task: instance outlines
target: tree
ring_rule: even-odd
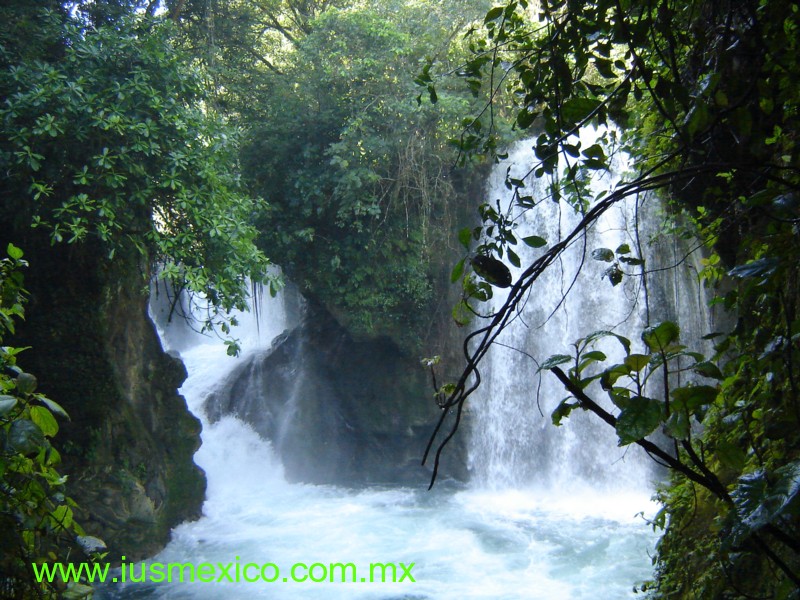
[[[454,172],[455,155],[446,142],[456,132],[451,122],[470,105],[469,95],[441,88],[438,106],[419,106],[411,76],[428,53],[439,52],[446,61],[451,50],[452,25],[447,7],[435,10],[402,2],[372,7],[330,8],[311,22],[309,31],[283,59],[279,72],[265,73],[255,103],[250,90],[249,109],[242,110],[242,122],[249,126],[242,164],[249,184],[269,201],[257,220],[267,249],[303,291],[321,301],[355,333],[369,335],[388,334],[408,348],[416,347],[424,334],[438,279],[434,257],[447,251],[447,239],[466,185],[472,175]]]
[[[54,243],[94,242],[111,261],[117,251],[134,247],[153,264],[160,264],[160,277],[169,279],[175,288],[206,295],[214,309],[207,326],[234,308],[244,308],[247,293],[246,278],[264,279],[267,260],[254,244],[256,232],[248,223],[257,203],[244,194],[235,169],[237,133],[204,107],[205,92],[200,77],[173,46],[170,23],[135,14],[95,29],[63,14],[39,12],[30,18],[37,19],[39,36],[49,43],[50,51],[38,56],[6,51],[0,82],[6,102],[0,109],[0,162],[5,173],[2,208],[15,227],[35,226],[48,230]]]
[[[458,381],[441,389],[444,410],[427,451],[435,447],[434,476],[443,449],[457,430],[465,401],[479,383],[479,363],[542,272],[605,211],[624,197],[657,191],[693,223],[687,234],[698,236],[708,250],[702,278],[711,287],[726,278],[733,289],[715,300],[737,314],[739,326],[717,339],[717,354],[709,361],[679,344],[677,324],[655,324],[641,333],[647,352],[632,355],[627,339],[625,363],[597,368],[606,356],[593,346],[609,334],[591,334],[575,342],[575,356],[556,356],[542,365],[558,377],[571,395],[552,415],[557,423],[576,408],[591,411],[615,429],[622,444],[636,443],[672,469],[672,484],[660,493],[665,506],[658,523],[669,524],[659,548],[657,590],[671,597],[716,597],[731,592],[787,597],[800,581],[798,486],[800,403],[797,386],[798,218],[797,90],[790,82],[797,78],[798,4],[791,2],[743,2],[598,0],[591,3],[545,0],[530,6],[524,1],[497,6],[486,13],[483,36],[472,36],[472,57],[460,71],[473,91],[487,86],[492,99],[483,112],[494,112],[504,90],[511,93],[516,128],[535,132],[536,176],[550,178],[551,199],[565,198],[582,217],[579,226],[551,245],[511,286],[507,302],[465,341],[466,366]],[[636,172],[613,188],[591,196],[583,183],[591,174],[608,168],[609,150],[602,143],[582,148],[577,134],[582,127],[609,124],[622,128],[625,147],[636,163]],[[513,261],[513,225],[502,208],[483,211],[484,227],[461,236],[468,243],[474,238],[478,255]],[[480,312],[480,302],[491,295],[491,285],[461,264],[465,295],[460,313]],[[461,151],[497,153],[499,145],[492,129],[466,126]],[[698,374],[712,383],[675,387],[668,376],[672,359],[689,356]],[[615,408],[612,415],[586,394],[586,383],[597,378],[603,383]],[[539,200],[526,197],[517,180],[509,180],[511,206],[534,211]],[[655,371],[663,371],[663,394],[639,387]],[[669,442],[662,448],[647,437],[659,429]],[[433,63],[423,86],[437,82]],[[747,580],[729,575],[738,570],[747,574]],[[572,365],[565,374],[559,364]]]
[[[216,109],[244,126],[263,117],[262,102],[253,102],[253,98],[270,94],[270,76],[282,73],[293,53],[312,30],[314,20],[328,10],[347,5],[347,1],[331,0],[235,0],[229,1],[207,0],[177,0],[165,3],[170,17],[179,33],[176,39],[179,45],[201,70],[209,93],[209,101]]]

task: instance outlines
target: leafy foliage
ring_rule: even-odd
[[[777,590],[796,578],[791,551],[797,548],[795,524],[800,513],[797,459],[771,470],[765,463],[748,460],[747,455],[766,449],[753,442],[717,429],[720,416],[729,424],[733,421],[724,392],[731,379],[701,354],[689,351],[679,343],[679,329],[673,322],[663,322],[642,331],[642,340],[647,349],[647,353],[631,353],[630,341],[619,337],[626,354],[623,362],[595,370],[607,356],[592,346],[613,333],[598,332],[576,342],[574,356],[555,355],[542,364],[542,369],[553,371],[572,395],[560,403],[552,414],[556,426],[575,409],[589,410],[615,428],[621,445],[637,443],[655,459],[668,466],[686,481],[677,486],[696,485],[704,489],[718,516],[725,524],[716,542],[715,557],[733,561],[732,553],[763,552],[783,571],[784,578],[777,578]],[[614,415],[588,396],[589,385],[597,380],[619,413]],[[695,381],[674,388],[670,384],[682,373],[694,373],[695,377],[713,380],[713,386]],[[664,490],[662,498],[668,502],[665,509],[677,510],[677,492]],[[662,569],[661,573],[663,589],[674,575]],[[568,363],[572,365],[566,375],[559,366]],[[659,431],[658,442],[646,438]],[[760,466],[750,473],[748,464]],[[767,538],[779,549],[771,549]],[[658,397],[651,394],[656,390],[662,391]],[[744,473],[735,479],[733,473]]]
[[[731,311],[736,328],[715,336],[716,355],[707,359],[678,344],[678,325],[663,323],[643,331],[644,350],[598,371],[592,367],[606,356],[584,338],[575,343],[575,356],[555,355],[545,364],[573,394],[552,415],[558,423],[576,408],[589,409],[615,429],[622,444],[639,444],[673,470],[671,483],[659,493],[665,507],[656,523],[667,527],[659,548],[656,589],[664,597],[688,598],[738,595],[789,598],[800,582],[799,523],[793,474],[800,454],[797,356],[799,291],[798,286],[798,95],[798,5],[787,0],[731,2],[598,0],[587,3],[553,0],[507,2],[487,12],[483,28],[470,36],[471,58],[460,73],[470,91],[489,89],[491,101],[483,111],[499,117],[512,113],[515,127],[535,135],[533,175],[549,179],[549,200],[566,200],[582,217],[577,227],[549,245],[544,254],[522,270],[502,308],[488,315],[488,324],[468,336],[465,369],[443,406],[448,409],[435,430],[429,451],[448,418],[451,424],[437,448],[435,461],[459,424],[463,404],[477,384],[477,366],[540,274],[611,206],[627,196],[658,191],[678,216],[669,234],[697,238],[707,251],[700,278],[720,295],[712,302]],[[497,260],[507,256],[510,207],[532,211],[543,198],[527,198],[519,181],[508,177],[509,203],[481,214],[484,223],[474,236]],[[627,266],[645,268],[645,258],[622,248],[596,248],[591,258],[610,264],[606,275],[613,286],[621,281]],[[617,148],[627,151],[636,167],[614,186],[593,194],[585,182],[609,167]],[[461,151],[502,156],[494,129],[465,126]],[[673,387],[674,361],[680,361],[712,383]],[[599,381],[615,407],[611,413],[595,403],[585,390],[590,381]],[[607,132],[589,146],[581,141],[580,130],[608,124]],[[435,87],[448,70],[429,65],[425,85]],[[641,386],[657,371],[664,388],[659,395]],[[672,448],[660,448],[647,438],[653,431],[665,436]],[[477,305],[487,294],[470,294]],[[453,279],[471,277],[464,268]]]
[[[4,533],[0,543],[0,577],[4,589],[13,591],[15,597],[56,597],[60,592],[79,594],[92,590],[79,582],[36,582],[31,569],[31,563],[66,561],[71,548],[83,541],[93,540],[93,550],[87,554],[97,555],[105,547],[98,539],[87,537],[73,515],[75,504],[64,492],[66,478],[58,473],[60,455],[51,442],[59,430],[58,419],[69,419],[65,410],[56,402],[36,391],[37,381],[35,376],[22,370],[16,359],[25,348],[2,346],[0,350],[0,525]],[[8,257],[0,260],[0,344],[6,335],[15,333],[15,321],[24,317],[25,290],[21,269],[27,266],[20,249],[9,243],[7,249]],[[55,584],[60,584],[66,588],[58,590]]]
[[[332,0],[233,0],[211,3],[205,0],[176,0],[167,3],[171,20],[180,26],[181,44],[201,65],[212,90],[214,101],[219,107],[234,112],[257,110],[250,101],[255,94],[264,93],[265,73],[281,73],[288,56],[312,30],[314,20],[327,10],[346,6],[347,2]]]
[[[254,244],[256,232],[248,223],[256,203],[243,194],[235,172],[236,133],[203,107],[204,91],[202,81],[173,47],[169,24],[134,15],[97,28],[85,28],[82,23],[55,13],[41,13],[40,25],[51,39],[65,42],[57,53],[33,57],[4,54],[0,83],[6,101],[0,109],[0,162],[5,172],[3,209],[21,226],[28,224],[48,230],[54,243],[96,242],[111,260],[118,250],[135,247],[150,261],[162,264],[160,276],[169,279],[178,288],[206,295],[219,312],[243,307],[246,293],[245,277],[263,278],[267,261]]]
[[[438,255],[448,252],[449,231],[459,218],[460,206],[476,179],[471,172],[452,172],[456,157],[447,140],[457,133],[456,116],[470,107],[469,97],[441,89],[436,106],[418,105],[412,75],[427,54],[435,52],[450,61],[454,6],[398,2],[369,7],[329,8],[309,22],[308,30],[281,58],[279,71],[266,69],[259,81],[260,96],[254,103],[251,89],[242,110],[242,122],[250,126],[242,158],[247,180],[270,204],[258,213],[258,225],[270,255],[306,293],[321,301],[356,334],[388,334],[408,347],[417,347],[427,328],[438,277]],[[238,102],[231,94],[225,101]]]

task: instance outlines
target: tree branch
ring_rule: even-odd
[[[174,22],[172,23],[178,24],[180,15],[185,5],[185,0],[178,0],[170,14],[170,19]]]
[[[635,442],[649,454],[657,457],[673,469],[712,492],[716,496],[732,506],[732,501],[717,478],[712,474],[711,478],[705,473],[698,473],[649,440],[641,439]],[[574,384],[564,372],[558,367],[553,367],[551,370],[571,394],[581,403],[581,407],[592,412],[598,416],[605,422],[616,429],[617,419],[584,393],[584,391]]]

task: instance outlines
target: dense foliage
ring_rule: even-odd
[[[141,311],[146,303],[149,275],[155,270],[174,287],[209,298],[211,306],[206,324],[227,328],[231,308],[243,308],[248,291],[247,278],[264,279],[267,261],[255,244],[256,231],[250,223],[257,202],[244,193],[236,167],[237,132],[208,107],[205,83],[189,57],[176,49],[173,24],[155,15],[157,2],[33,2],[7,1],[0,8],[0,163],[3,173],[0,225],[9,256],[0,263],[2,291],[0,334],[8,344],[0,353],[0,542],[0,595],[11,597],[83,597],[92,591],[73,581],[68,591],[33,581],[32,563],[74,560],[101,547],[98,539],[87,537],[73,518],[88,507],[78,507],[67,496],[67,477],[57,471],[61,456],[50,443],[67,411],[38,391],[36,379],[17,366],[17,356],[38,325],[16,328],[13,321],[22,317],[21,239],[32,256],[46,257],[48,250],[65,261],[45,260],[31,266],[34,319],[45,310],[41,283],[52,281],[54,299],[87,293],[82,311],[51,315],[64,321],[42,337],[60,348],[33,348],[28,356],[42,364],[42,357],[66,356],[68,365],[54,364],[44,375],[51,388],[73,383],[76,395],[60,399],[75,419],[70,429],[86,424],[86,415],[96,409],[93,380],[69,381],[88,371],[105,384],[100,415],[132,415],[120,404],[111,367],[95,349],[84,352],[98,331],[82,332],[80,328],[102,323],[101,309],[88,291],[105,275],[109,294],[135,293],[137,271],[142,273],[134,306]],[[82,430],[65,442],[65,462],[97,432]],[[70,491],[76,498],[97,483],[87,475],[78,486],[74,471]],[[197,488],[194,480],[165,501],[179,503],[181,494]],[[67,264],[74,259],[67,272],[47,273],[48,265]],[[188,433],[168,450],[173,454],[192,439]],[[82,465],[97,474],[111,465]],[[107,439],[108,446],[126,444],[123,440]],[[148,377],[162,377],[166,370],[149,372]],[[176,414],[174,423],[185,423],[185,414]],[[148,442],[137,438],[129,447]],[[189,478],[168,484],[182,486]],[[228,351],[237,351],[233,339]],[[125,456],[125,447],[115,457]]]
[[[625,362],[608,366],[600,345],[610,332],[590,332],[575,344],[574,356],[554,356],[541,366],[557,375],[572,396],[558,406],[552,418],[558,423],[576,408],[592,411],[616,430],[622,445],[637,443],[672,472],[670,484],[658,493],[665,507],[655,524],[666,528],[657,559],[656,596],[678,598],[793,597],[800,583],[800,407],[798,395],[798,242],[800,169],[797,150],[798,4],[787,1],[716,2],[700,0],[650,2],[601,0],[590,3],[544,0],[536,5],[513,1],[487,12],[484,32],[472,42],[473,57],[463,72],[470,87],[506,88],[514,94],[516,127],[535,132],[536,177],[550,177],[550,199],[566,199],[583,217],[578,227],[550,245],[511,287],[508,302],[466,344],[468,365],[458,383],[449,385],[444,403],[455,416],[435,458],[456,428],[480,360],[540,274],[607,209],[626,197],[656,190],[683,217],[671,235],[697,236],[707,248],[701,280],[717,294],[714,302],[731,311],[735,328],[722,332],[695,332],[713,337],[717,354],[708,358],[679,343],[679,323],[654,323],[642,333],[642,351],[623,338]],[[615,123],[637,168],[614,188],[590,195],[585,184],[595,171],[608,169],[611,145],[580,146],[580,128]],[[514,260],[515,235],[505,207],[483,207],[484,226],[463,236],[478,242],[477,252],[495,261]],[[609,280],[615,286],[625,275],[647,275],[647,255],[633,256],[629,248],[597,249],[592,257],[612,263]],[[465,306],[476,311],[491,292],[490,282],[461,264],[455,272],[464,278]],[[462,136],[464,152],[497,150],[497,140],[471,128]],[[521,181],[509,180],[511,208],[533,210],[542,199],[527,197]],[[610,412],[587,394],[587,384],[598,379],[613,403]],[[695,371],[696,382],[679,384],[677,373]],[[572,365],[565,374],[558,365]]]
[[[81,597],[92,590],[78,582],[36,582],[31,564],[65,559],[81,545],[89,554],[105,549],[100,540],[87,536],[74,518],[75,502],[65,494],[66,478],[59,473],[60,454],[50,441],[59,431],[58,419],[69,419],[68,415],[59,404],[37,391],[37,378],[21,369],[17,358],[26,348],[2,346],[0,350],[0,489],[0,527],[4,533],[0,541],[0,596],[17,598],[30,597],[54,598],[62,591],[68,597]],[[7,257],[0,260],[0,345],[6,336],[15,334],[15,322],[24,317],[25,292],[22,269],[27,266],[22,250],[9,243]]]
[[[462,2],[412,3],[397,1],[370,6],[353,3],[300,3],[233,3],[205,6],[188,3],[183,22],[187,42],[208,66],[218,87],[215,102],[236,116],[247,132],[242,158],[245,177],[253,190],[267,202],[257,219],[265,250],[307,294],[326,305],[354,334],[388,334],[408,348],[417,348],[427,331],[442,283],[440,256],[450,254],[452,233],[462,219],[472,191],[482,185],[475,169],[454,170],[458,152],[447,141],[458,135],[459,117],[475,107],[468,91],[440,88],[438,105],[420,104],[413,78],[428,56],[435,55],[455,69],[464,49],[455,35],[462,25],[481,12],[479,4],[465,9]]]
[[[97,27],[58,12],[37,12],[28,16],[29,21],[11,21],[4,24],[3,40],[12,40],[35,22],[42,45],[38,53],[10,44],[3,46],[0,87],[6,100],[0,109],[0,162],[5,173],[2,207],[16,228],[31,225],[47,229],[54,243],[93,243],[112,260],[116,251],[136,248],[151,264],[160,263],[160,276],[169,279],[176,288],[206,295],[221,313],[244,306],[246,276],[263,277],[267,261],[254,244],[256,232],[249,223],[256,203],[243,193],[235,169],[236,133],[204,106],[205,92],[201,78],[188,65],[188,58],[174,50],[170,25],[134,14]]]
[[[431,262],[435,252],[443,250],[442,233],[453,229],[454,186],[448,175],[454,156],[444,148],[446,120],[436,111],[416,108],[416,91],[409,77],[425,49],[407,25],[370,10],[326,11],[300,45],[283,75],[275,77],[273,93],[264,102],[265,119],[254,128],[247,150],[246,172],[258,191],[270,200],[270,208],[258,221],[273,255],[306,290],[333,308],[357,333],[406,333],[411,344],[419,337],[432,304],[433,278]],[[448,103],[450,116],[468,107],[456,99]]]

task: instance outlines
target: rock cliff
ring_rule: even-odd
[[[170,529],[179,523],[199,516],[205,489],[204,473],[191,460],[200,443],[200,425],[177,390],[187,374],[180,361],[163,353],[155,330],[147,315],[147,268],[135,250],[110,260],[89,243],[52,247],[47,239],[33,231],[17,239],[31,265],[24,276],[30,295],[26,322],[18,329],[15,344],[32,347],[20,357],[21,366],[38,377],[41,390],[64,406],[73,420],[63,425],[55,441],[65,460],[60,470],[69,476],[69,492],[79,505],[78,518],[88,533],[105,539],[112,559],[125,555],[129,561],[156,553],[168,540]]]
[[[251,424],[258,433],[272,442],[284,465],[287,478],[294,481],[348,485],[380,483],[425,484],[430,476],[428,469],[420,466],[420,460],[439,410],[434,401],[429,375],[421,366],[418,358],[409,356],[386,338],[358,340],[350,336],[325,309],[309,302],[300,325],[276,338],[269,350],[252,356],[230,374],[225,383],[208,396],[205,405],[211,421],[231,413]],[[465,454],[454,449],[444,468],[443,477],[466,478]]]

